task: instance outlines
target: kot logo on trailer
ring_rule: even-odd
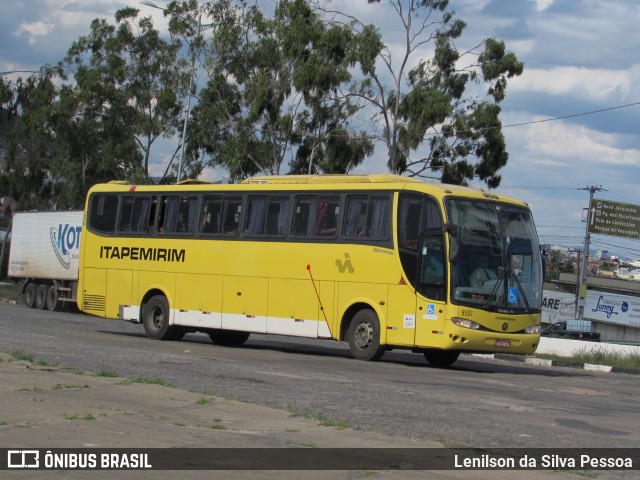
[[[68,224],[59,224],[57,228],[52,226],[50,230],[50,237],[53,249],[60,264],[66,269],[70,269],[71,263],[71,250],[77,251],[79,247],[81,229],[80,225],[75,227]]]

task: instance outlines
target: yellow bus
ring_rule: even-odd
[[[461,352],[533,353],[539,343],[542,293],[542,259],[532,215],[525,203],[473,188],[428,183],[396,175],[256,176],[237,184],[206,184],[190,181],[170,186],[139,186],[115,182],[93,186],[87,196],[80,254],[78,297],[79,308],[89,314],[141,323],[151,339],[179,340],[188,332],[206,332],[215,344],[238,345],[246,341],[252,332],[347,341],[355,359],[378,360],[387,349],[407,349],[423,354],[429,363],[443,367],[454,363]]]

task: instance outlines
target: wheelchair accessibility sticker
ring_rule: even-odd
[[[518,292],[517,288],[508,288],[508,303],[513,304],[517,304],[518,302]]]
[[[422,315],[422,319],[425,320],[436,320],[439,318],[436,314],[436,305],[434,304],[427,304],[427,313]]]

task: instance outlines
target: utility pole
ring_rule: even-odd
[[[593,198],[595,192],[606,191],[602,186],[587,186],[589,187],[578,188],[578,190],[584,190],[589,191],[589,201],[587,211],[584,244],[582,259],[581,264],[579,267],[579,278],[576,302],[577,312],[576,318],[582,320],[584,317],[584,307],[586,295],[586,279],[589,262],[590,253],[589,250],[590,246],[589,217],[589,210],[591,206]]]

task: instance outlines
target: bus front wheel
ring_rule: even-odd
[[[425,350],[424,353],[425,358],[429,364],[440,367],[447,367],[453,364],[459,358],[460,352],[445,350]]]
[[[380,359],[385,351],[385,347],[380,345],[380,325],[376,313],[371,310],[365,309],[356,313],[352,320],[347,333],[347,338],[351,352],[354,358],[361,360],[372,361]]]
[[[143,311],[143,322],[145,331],[148,337],[157,340],[174,340],[176,332],[176,327],[169,324],[169,319],[170,313],[167,298],[161,295],[156,295],[149,300],[145,305]]]

